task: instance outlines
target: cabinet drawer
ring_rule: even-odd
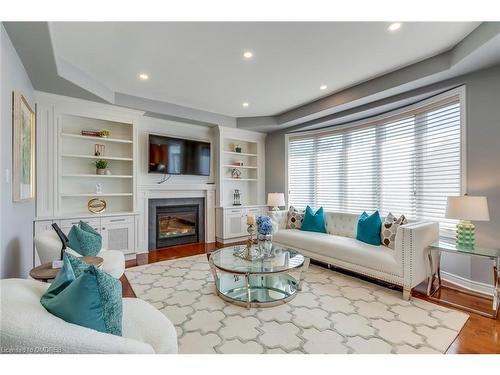
[[[261,208],[248,208],[247,210],[247,214],[260,215],[262,212]]]
[[[105,217],[101,218],[101,226],[116,224],[127,224],[134,223],[134,217],[132,216],[117,216],[115,217]]]
[[[224,211],[226,215],[242,215],[244,214],[242,209],[229,209]]]
[[[100,220],[97,218],[87,218],[81,219],[75,218],[77,219],[69,219],[61,220],[60,222],[60,226],[63,227],[71,227],[74,225],[78,225],[80,221],[80,220],[97,229],[100,225]]]

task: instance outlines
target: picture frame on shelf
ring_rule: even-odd
[[[35,198],[35,158],[36,124],[35,113],[24,96],[18,92],[13,92],[12,96],[13,104],[13,120],[12,135],[13,139],[12,146],[12,160],[13,202],[19,202],[28,201]]]

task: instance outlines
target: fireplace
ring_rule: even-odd
[[[195,243],[204,241],[204,198],[175,198],[170,199],[149,199],[149,225],[148,234],[149,250],[153,250],[181,244]]]

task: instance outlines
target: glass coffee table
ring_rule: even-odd
[[[238,305],[248,307],[270,307],[285,303],[293,299],[301,288],[303,277],[308,268],[310,260],[294,250],[281,246],[272,245],[271,249],[266,252],[266,256],[261,259],[250,261],[237,256],[236,252],[242,250],[245,246],[231,246],[219,249],[208,255],[211,270],[214,277],[217,294],[226,301]],[[297,278],[292,274],[298,274]]]

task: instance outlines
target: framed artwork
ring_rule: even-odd
[[[13,201],[18,202],[35,199],[35,137],[36,135],[35,114],[22,94],[13,92],[13,129],[12,140],[13,164],[12,168],[13,194]]]

